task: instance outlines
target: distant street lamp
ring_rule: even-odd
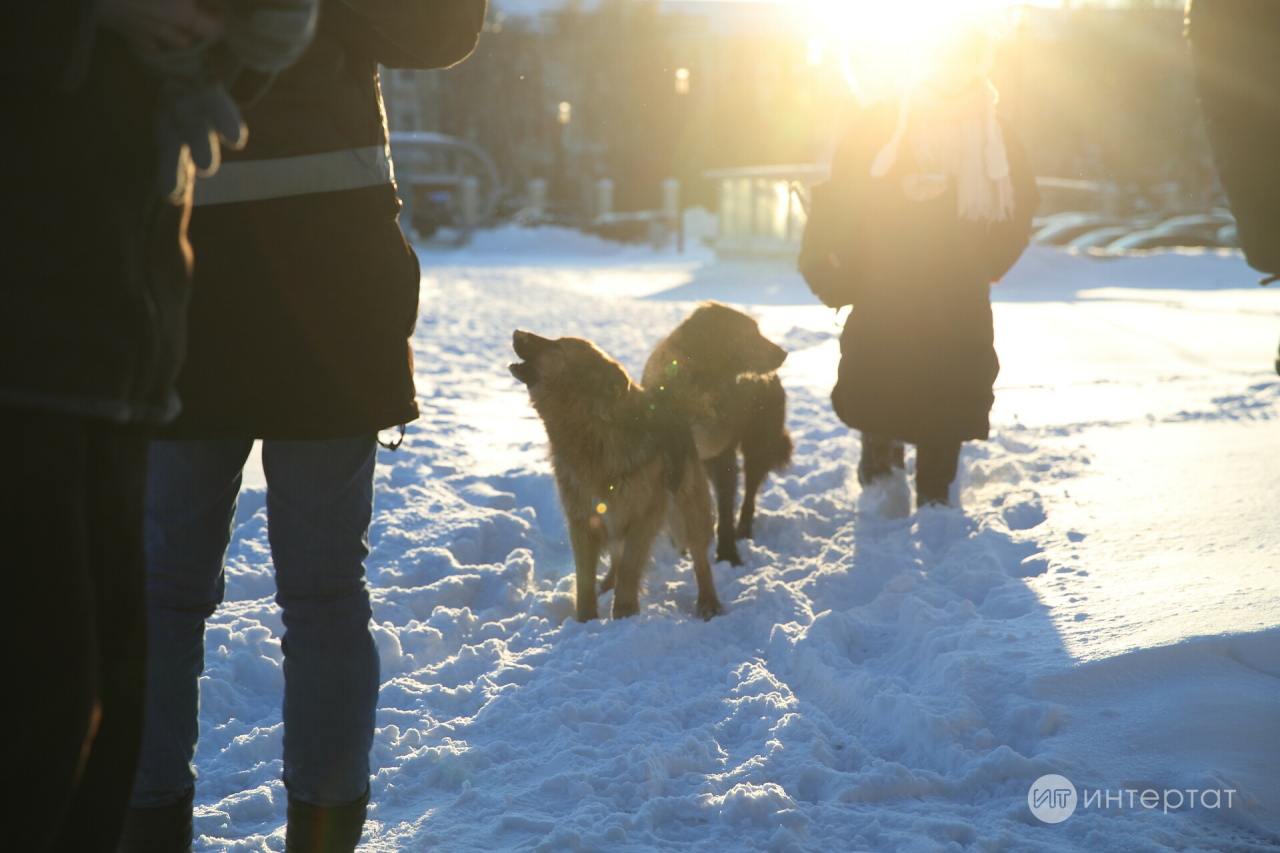
[[[558,199],[568,198],[567,156],[567,146],[566,135],[572,116],[572,108],[570,102],[564,101],[558,104],[556,116],[557,126],[557,140],[555,156],[555,182],[554,193]]]
[[[807,43],[807,64],[812,67],[817,67],[823,64],[824,53],[822,40],[817,38],[810,38]]]
[[[675,72],[675,93],[681,95],[685,95],[689,93],[690,89],[690,71],[686,68],[678,68]]]

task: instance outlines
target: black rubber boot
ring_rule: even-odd
[[[118,853],[191,853],[193,837],[193,805],[194,789],[182,799],[169,805],[149,808],[129,808],[126,813],[120,838],[117,848]]]
[[[861,459],[858,468],[858,478],[861,485],[866,487],[879,478],[889,476],[896,470],[905,468],[903,443],[864,432],[861,437],[862,449]]]
[[[941,442],[939,443],[924,443],[917,445],[916,482],[918,507],[933,506],[950,506],[950,488],[957,475],[961,442]]]
[[[366,790],[365,796],[351,803],[334,807],[319,807],[299,800],[289,795],[287,811],[286,853],[353,853],[361,838],[370,793]]]

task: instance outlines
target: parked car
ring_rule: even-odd
[[[1065,247],[1072,250],[1082,250],[1106,247],[1114,241],[1133,232],[1135,228],[1131,225],[1119,225],[1095,229],[1086,232],[1067,243]]]
[[[1201,229],[1191,227],[1183,229],[1155,228],[1137,231],[1119,238],[1106,247],[1108,251],[1122,251],[1177,247],[1188,248],[1198,248],[1202,247],[1215,248],[1221,247],[1216,234],[1207,234]]]
[[[1105,214],[1081,213],[1079,214],[1065,215],[1047,224],[1035,233],[1031,239],[1032,245],[1064,246],[1082,235],[1100,228],[1118,226],[1130,222],[1130,220]]]
[[[1215,230],[1225,225],[1234,224],[1235,219],[1228,211],[1214,211],[1207,214],[1198,214],[1174,216],[1161,222],[1155,228],[1179,229],[1189,227],[1211,227]]]
[[[1167,247],[1207,247],[1218,248],[1229,245],[1223,241],[1219,235],[1225,227],[1234,225],[1234,218],[1226,211],[1217,211],[1206,214],[1180,215],[1169,218],[1150,228],[1121,238],[1112,243],[1108,248],[1117,250],[1134,249],[1147,249]]]
[[[499,176],[493,161],[483,149],[467,141],[442,134],[423,132],[391,132],[390,141],[399,194],[404,206],[402,221],[410,225],[420,239],[430,239],[440,228],[458,226],[468,228],[491,219],[500,194]],[[473,209],[467,210],[465,187],[469,181],[472,187]]]

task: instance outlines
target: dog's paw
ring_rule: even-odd
[[[708,601],[699,598],[695,610],[697,616],[707,622],[714,617],[722,614],[724,611],[722,606],[718,599],[714,598]]]
[[[721,543],[717,545],[716,554],[716,562],[728,561],[733,567],[742,566],[743,562],[742,558],[735,542]]]
[[[611,617],[614,619],[621,619],[636,616],[639,612],[639,607],[638,602],[625,602],[615,598],[612,608]]]
[[[753,526],[751,521],[743,521],[738,524],[736,530],[736,539],[753,539]]]

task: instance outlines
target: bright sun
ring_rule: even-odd
[[[860,100],[873,100],[900,89],[910,75],[914,54],[925,47],[944,27],[958,17],[990,15],[993,25],[998,27],[1003,13],[1019,3],[1014,0],[794,0],[807,17],[809,30],[817,35],[813,42],[821,42],[840,57],[843,71],[851,87]]]
[[[933,29],[943,24],[951,16],[988,12],[997,13],[1017,4],[1017,0],[796,0],[803,6],[807,7],[813,23],[827,31],[839,30],[851,34],[857,33],[895,43],[900,46],[928,36]]]

